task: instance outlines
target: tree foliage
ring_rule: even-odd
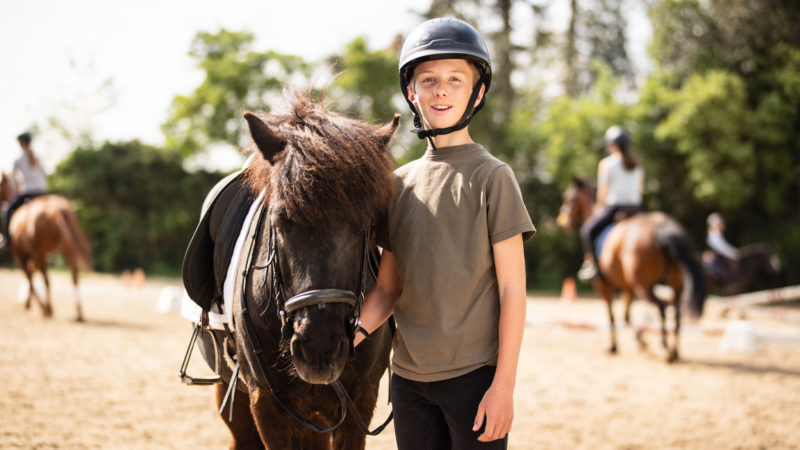
[[[223,29],[215,33],[199,32],[193,41],[189,53],[205,76],[204,80],[190,95],[176,95],[171,105],[167,120],[162,126],[166,139],[166,148],[177,151],[184,156],[190,156],[206,150],[214,144],[227,144],[240,149],[246,144],[246,125],[241,115],[247,110],[260,110],[269,111],[276,102],[280,101],[282,89],[286,86],[301,81],[307,82],[311,66],[301,58],[272,51],[259,52],[253,49],[254,36],[250,33],[230,31]]]
[[[168,152],[133,141],[121,143],[106,143],[98,147],[80,147],[58,165],[49,182],[52,190],[70,199],[91,245],[97,270],[114,272],[139,267],[162,273],[178,273],[186,246],[198,221],[200,207],[207,192],[223,174],[200,172],[190,174],[183,170],[181,157],[177,153]]]

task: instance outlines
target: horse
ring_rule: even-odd
[[[252,197],[261,196],[264,208],[255,214],[251,246],[240,258],[237,274],[244,272],[234,291],[232,332],[213,330],[200,334],[199,347],[208,365],[218,370],[221,379],[216,383],[216,403],[232,437],[230,448],[364,449],[366,438],[363,423],[369,424],[376,404],[380,379],[388,366],[392,335],[387,323],[378,329],[354,351],[353,342],[364,292],[375,282],[372,257],[377,254],[374,229],[386,214],[393,191],[392,164],[387,144],[398,127],[399,117],[381,127],[336,114],[306,93],[288,95],[289,111],[285,113],[244,113],[254,145],[252,160],[242,174]],[[209,232],[215,242],[221,238],[226,205],[211,206]],[[226,266],[214,257],[214,273],[225,273]],[[351,402],[350,415],[345,415],[345,401]]]
[[[25,273],[29,286],[28,295],[24,303],[25,309],[30,309],[31,301],[34,297],[41,307],[44,317],[51,317],[53,313],[47,265],[47,257],[54,252],[61,252],[70,268],[74,290],[76,321],[83,321],[82,305],[78,289],[79,277],[79,269],[92,270],[92,254],[88,241],[68,200],[60,195],[47,194],[34,197],[16,209],[9,222],[9,248],[15,262]],[[12,190],[9,176],[4,172],[0,181],[0,200],[4,203],[11,201]],[[37,270],[42,274],[45,286],[45,295],[43,299],[36,291],[33,282],[33,275]]]
[[[750,289],[757,274],[763,274],[774,281],[780,274],[781,264],[779,256],[769,244],[763,243],[759,243],[741,247],[740,255],[736,260],[732,261],[726,273],[721,274],[719,268],[715,266],[715,255],[709,250],[703,252],[702,260],[708,286],[710,291],[719,293],[723,295],[735,295],[743,293]]]
[[[662,346],[667,352],[667,363],[679,360],[678,346],[681,315],[681,310],[686,309],[693,318],[701,317],[707,293],[706,283],[699,261],[694,257],[684,231],[674,219],[662,212],[637,213],[619,221],[608,231],[598,257],[598,267],[600,275],[593,280],[593,288],[606,302],[610,322],[611,344],[608,352],[615,354],[617,350],[615,322],[612,306],[613,296],[616,290],[621,290],[625,306],[625,322],[630,326],[630,306],[635,296],[646,299],[656,305],[660,313]],[[591,216],[595,201],[593,187],[583,180],[574,178],[563,195],[563,201],[556,223],[565,230],[573,231]],[[666,303],[674,304],[675,331],[672,346],[668,344],[666,325]],[[663,281],[672,288],[673,296],[666,302],[654,294],[654,285]],[[641,347],[645,345],[640,331],[636,335]]]

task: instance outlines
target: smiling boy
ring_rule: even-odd
[[[384,250],[376,284],[366,298],[361,315],[361,325],[368,334],[394,313],[399,328],[393,343],[391,395],[394,406],[395,432],[399,449],[437,449],[506,448],[513,417],[513,392],[524,325],[526,296],[523,245],[535,232],[511,169],[470,138],[468,127],[470,119],[483,105],[491,80],[491,66],[487,46],[473,26],[451,17],[426,21],[411,32],[402,49],[400,61],[401,87],[414,115],[417,136],[428,139],[429,147],[422,157],[396,170],[396,194],[389,213],[385,235],[378,240]],[[356,344],[366,338],[364,334],[357,335]]]

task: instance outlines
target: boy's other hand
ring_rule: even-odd
[[[485,427],[484,432],[478,437],[478,441],[487,442],[503,438],[509,433],[513,419],[513,389],[509,389],[497,386],[493,383],[484,395],[479,405],[473,428],[477,432],[483,425],[485,419]]]

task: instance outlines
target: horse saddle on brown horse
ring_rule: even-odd
[[[256,199],[247,185],[241,171],[237,171],[220,181],[209,193],[204,204],[201,219],[193,234],[183,259],[182,270],[183,283],[189,297],[205,310],[209,310],[214,301],[222,298],[225,278],[235,245],[250,207]]]

